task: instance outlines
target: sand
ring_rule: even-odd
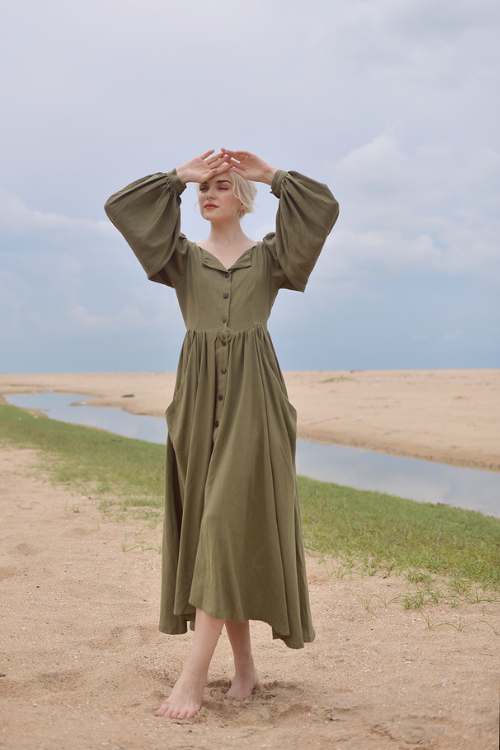
[[[0,454],[0,644],[0,748],[50,750],[156,750],[214,748],[354,750],[497,750],[498,744],[500,601],[431,605],[418,610],[403,607],[409,584],[403,576],[337,577],[335,560],[324,563],[308,555],[308,575],[316,641],[295,652],[271,638],[270,627],[262,623],[252,623],[255,658],[261,682],[253,697],[241,703],[224,697],[231,677],[231,651],[224,633],[211,667],[204,705],[197,718],[178,722],[153,716],[155,711],[176,681],[188,652],[192,636],[166,636],[158,632],[161,530],[130,518],[120,523],[100,513],[94,500],[44,480],[34,451],[1,449]],[[466,465],[500,469],[495,431],[498,420],[499,371],[477,371],[365,373],[287,373],[290,398],[298,407],[301,436]],[[0,393],[49,389],[87,394],[99,403],[160,416],[168,403],[174,380],[170,374],[65,375],[0,376]]]
[[[500,471],[500,370],[480,370],[421,370],[403,371],[287,372],[285,376],[290,400],[298,410],[298,437],[308,440],[351,446],[392,454],[464,466]],[[0,375],[0,393],[53,390],[88,395],[90,404],[122,408],[132,413],[163,417],[173,392],[176,376],[171,373],[87,373],[79,374]]]
[[[252,623],[255,656],[261,682],[253,697],[241,703],[224,697],[231,675],[231,657],[227,637],[223,634],[211,668],[204,706],[196,718],[179,722],[153,716],[179,674],[193,635],[165,636],[157,631],[160,566],[160,531],[130,519],[120,524],[100,514],[92,499],[42,480],[38,471],[26,473],[38,461],[34,451],[0,450],[1,557],[0,584],[3,605],[0,612],[0,730],[1,749],[84,750],[101,748],[140,750],[240,748],[375,750],[414,748],[421,750],[495,750],[498,746],[498,666],[500,638],[492,629],[500,629],[500,604],[496,602],[425,607],[421,610],[405,610],[401,603],[382,604],[407,591],[404,577],[340,578],[330,574],[332,568],[308,556],[308,575],[316,641],[295,652],[271,638],[269,625]]]

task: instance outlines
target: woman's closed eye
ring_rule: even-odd
[[[227,186],[223,185],[217,185],[216,188],[218,190],[227,191],[229,188]],[[208,188],[208,186],[206,185],[201,185],[199,188],[199,192],[207,192]]]

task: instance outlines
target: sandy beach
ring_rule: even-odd
[[[211,668],[204,706],[196,718],[179,722],[157,718],[153,713],[173,686],[188,652],[191,636],[165,636],[157,631],[160,566],[160,531],[130,518],[120,523],[100,514],[92,499],[42,480],[36,469],[37,456],[33,451],[0,450],[0,505],[1,509],[0,584],[4,605],[0,611],[0,747],[11,750],[29,747],[39,750],[167,750],[225,747],[236,750],[315,748],[322,750],[495,750],[498,746],[498,663],[500,652],[500,607],[499,601],[427,606],[420,610],[405,609],[402,602],[409,583],[403,577],[341,578],[331,574],[335,560],[326,565],[308,556],[308,576],[316,641],[295,652],[272,639],[268,625],[251,623],[260,685],[252,697],[241,703],[224,697],[232,674],[229,643],[223,633]]]
[[[450,370],[299,372],[284,372],[290,401],[298,411],[298,437],[308,440],[357,447],[392,454],[464,466],[500,471],[500,370]],[[175,380],[174,373],[84,373],[70,374],[0,375],[0,394],[28,391],[54,391],[82,394],[89,397],[88,404],[122,408],[132,413],[163,417],[172,396]]]
[[[495,750],[498,746],[498,663],[500,654],[500,602],[496,598],[404,609],[404,598],[411,586],[404,575],[364,578],[335,575],[336,560],[323,562],[308,555],[308,575],[316,641],[295,652],[272,640],[269,626],[251,623],[260,685],[251,698],[241,703],[224,697],[231,678],[231,651],[224,633],[211,668],[204,706],[195,720],[173,721],[154,717],[154,711],[173,687],[188,651],[192,635],[166,636],[158,632],[161,530],[130,517],[119,523],[98,510],[96,499],[76,493],[71,487],[52,486],[39,469],[36,451],[0,449],[0,588],[4,605],[0,610],[0,748],[50,750],[150,750],[212,748],[355,750]],[[498,435],[500,370],[462,371],[286,373],[290,399],[298,409],[301,437],[469,466],[500,469]],[[169,373],[96,374],[0,376],[0,393],[52,390],[85,394],[90,403],[123,408],[131,412],[162,416],[171,396],[175,377]]]

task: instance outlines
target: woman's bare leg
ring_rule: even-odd
[[[253,690],[258,684],[258,677],[255,668],[251,650],[251,642],[250,637],[249,620],[243,623],[234,621],[225,621],[226,628],[233,652],[234,656],[235,670],[235,675],[233,679],[227,695],[237,699],[242,700],[248,697],[252,694]]]
[[[180,719],[195,717],[202,705],[204,689],[206,685],[209,666],[225,621],[210,616],[198,608],[196,612],[195,629],[192,649],[184,668],[170,695],[154,715]]]

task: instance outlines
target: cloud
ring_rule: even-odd
[[[135,331],[151,327],[152,323],[151,318],[146,316],[134,305],[128,304],[114,315],[99,315],[91,314],[84,305],[75,305],[68,310],[68,322],[76,328],[89,332],[95,335],[111,334],[126,331]]]
[[[175,300],[162,289],[148,283],[130,249],[108,221],[89,221],[29,210],[15,195],[0,189],[0,234],[2,250],[0,254],[0,313],[3,323],[0,332],[0,340],[21,340],[27,336],[55,337],[59,335],[86,336],[90,334],[101,337],[125,331],[130,333],[163,329],[166,319],[179,317]]]
[[[330,167],[331,184],[337,184],[342,203],[339,224],[330,237],[320,262],[322,280],[358,278],[431,271],[455,274],[473,274],[488,279],[500,273],[500,219],[496,208],[500,198],[500,153],[475,147],[467,153],[457,153],[448,146],[420,146],[412,149],[403,142],[403,128],[397,126],[388,129],[369,142],[352,150]]]
[[[234,3],[217,0],[209,6],[200,0],[178,3],[89,0],[80,6],[58,0],[20,0],[5,9],[0,39],[9,75],[0,79],[4,137],[9,146],[0,157],[3,184],[32,206],[67,215],[101,217],[103,199],[126,181],[151,170],[164,169],[208,146],[228,145],[256,150],[280,166],[318,174],[327,153],[335,159],[361,143],[367,143],[390,122],[400,120],[412,145],[476,140],[491,148],[497,141],[498,97],[493,96],[500,60],[495,32],[500,16],[498,3],[479,1],[382,0],[299,3],[276,0],[256,2],[245,8],[244,23],[236,21],[237,34],[225,31],[229,23],[234,30]],[[192,51],[186,55],[186,28]]]

